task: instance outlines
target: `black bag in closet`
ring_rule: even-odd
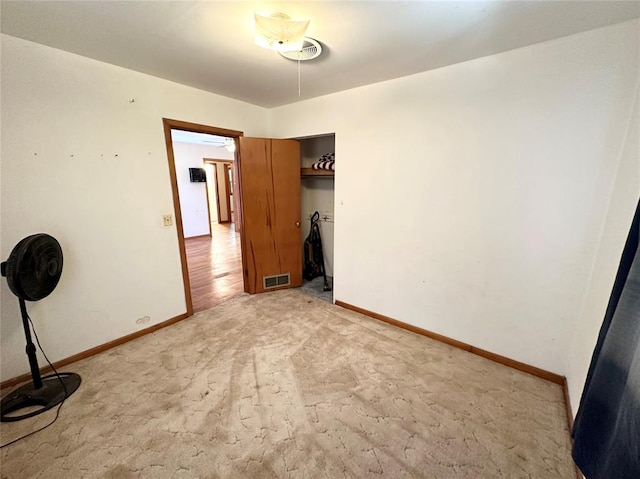
[[[324,276],[324,291],[332,291],[327,279],[324,264],[322,244],[318,222],[319,222],[319,213],[316,211],[311,217],[311,224],[309,234],[304,243],[304,256],[303,277],[307,280],[311,280],[319,276]]]

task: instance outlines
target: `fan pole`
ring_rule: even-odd
[[[28,383],[18,387],[0,400],[0,422],[14,422],[38,415],[62,403],[79,388],[81,380],[79,374],[59,372],[49,363],[54,373],[46,376],[40,376],[35,346],[32,339],[31,328],[37,343],[38,338],[27,311],[26,300],[37,301],[49,295],[53,290],[59,281],[63,263],[62,250],[56,239],[42,232],[25,238],[14,247],[7,261],[0,263],[0,275],[6,276],[10,290],[19,298],[19,302],[26,342],[26,348],[33,384]]]
[[[26,307],[25,301],[23,298],[19,298],[20,309],[21,311],[26,340],[26,354],[27,354],[30,366],[34,389],[41,389],[43,386],[42,379],[39,370],[36,353],[36,348],[32,340]]]
[[[32,341],[30,323],[26,308],[25,300],[19,296],[19,302],[27,345],[26,350],[30,366],[33,384],[28,383],[19,387],[0,400],[0,422],[14,422],[38,415],[62,403],[77,390],[81,382],[80,376],[74,373],[59,373],[54,370],[54,374],[42,377],[40,374],[36,354],[36,349]]]

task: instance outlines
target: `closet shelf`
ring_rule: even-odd
[[[334,178],[335,172],[331,170],[318,170],[311,168],[301,168],[301,177],[329,177]]]

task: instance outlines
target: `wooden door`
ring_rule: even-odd
[[[299,141],[241,137],[239,141],[239,176],[236,180],[240,183],[242,220],[242,250],[245,280],[245,290],[250,293],[257,293],[290,287],[302,286],[302,254],[300,226],[301,216],[300,187],[300,148]]]

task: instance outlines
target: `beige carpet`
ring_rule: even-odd
[[[252,296],[241,296],[175,325],[63,369],[81,374],[83,385],[64,405],[59,420],[51,427],[1,451],[1,478],[339,478],[346,477],[363,478],[574,478],[561,387],[548,382],[324,302],[296,290]],[[2,444],[48,421],[52,412],[38,418],[0,425]]]

